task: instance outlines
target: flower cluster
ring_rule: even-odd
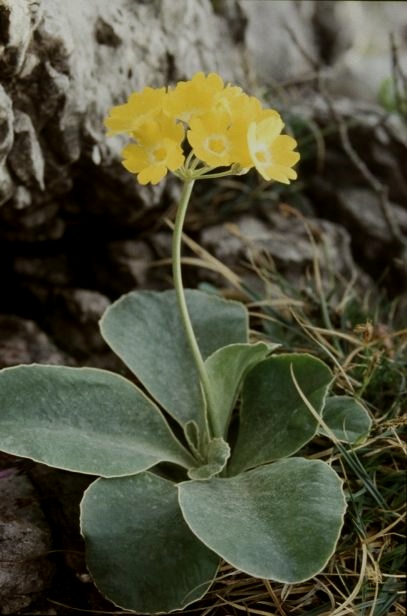
[[[297,177],[293,167],[299,159],[299,153],[294,151],[297,143],[291,136],[281,134],[284,124],[279,114],[275,110],[263,108],[257,97],[247,95],[240,87],[225,84],[219,75],[212,73],[205,75],[201,72],[188,81],[181,81],[172,89],[146,87],[142,91],[131,94],[127,103],[112,108],[105,124],[110,134],[127,133],[135,141],[123,149],[123,166],[136,175],[140,184],[156,184],[170,171],[183,178],[195,178],[214,177],[210,172],[217,168],[228,168],[223,174],[241,173],[255,167],[264,179],[288,183]],[[188,156],[183,152],[187,141]]]

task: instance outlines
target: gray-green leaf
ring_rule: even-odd
[[[367,411],[360,403],[350,396],[334,396],[327,398],[323,413],[323,419],[327,426],[334,434],[337,439],[344,442],[351,443],[363,442],[370,432],[372,422]],[[320,433],[325,434],[324,428],[320,428]]]
[[[101,369],[37,365],[25,365],[0,370],[0,449],[15,455],[29,458],[62,469],[107,477],[128,475],[145,470],[162,461],[169,461],[188,467],[197,464],[190,454],[175,439],[159,409],[131,382],[116,374]]]
[[[206,359],[206,366],[209,378],[214,406],[212,415],[209,419],[214,435],[226,438],[230,418],[243,378],[251,368],[265,358],[269,352],[269,348],[267,344],[260,342],[256,344],[234,344],[219,349]]]
[[[201,480],[208,479],[220,473],[225,467],[230,455],[230,445],[222,438],[216,437],[210,441],[207,450],[207,463],[196,468],[189,469],[188,476],[192,479]]]
[[[297,458],[289,458],[228,478],[213,478],[207,481],[191,481],[178,484],[180,505],[187,524],[203,543],[233,566],[250,575],[286,583],[296,583],[310,578],[322,570],[333,553],[343,522],[345,502],[341,481],[336,473],[324,462]]]
[[[120,607],[140,613],[166,613],[176,609],[181,609],[204,595],[215,577],[219,563],[219,557],[204,546],[188,528],[179,509],[177,489],[171,482],[150,473],[142,473],[136,476],[116,479],[101,479],[93,483],[85,493],[81,506],[81,528],[86,542],[88,567],[99,590]]]
[[[248,374],[243,385],[238,437],[229,464],[229,472],[233,474],[295,453],[315,435],[318,425],[316,420],[302,399],[292,379],[291,368],[302,391],[317,412],[321,412],[332,377],[330,370],[323,362],[307,354],[285,354],[269,358],[257,364]]]
[[[131,293],[124,296],[107,309],[100,323],[102,335],[116,353],[137,376],[155,399],[182,425],[193,419],[202,428],[205,420],[202,394],[193,358],[179,313],[175,292],[171,290],[163,292],[144,291]],[[186,290],[186,299],[192,323],[202,355],[206,358],[219,348],[233,343],[248,342],[248,320],[247,311],[242,304],[198,291]]]

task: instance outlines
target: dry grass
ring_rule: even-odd
[[[294,288],[279,277],[267,255],[253,255],[248,266],[263,281],[265,292],[261,298],[249,289],[241,279],[185,236],[185,241],[197,256],[185,262],[189,264],[217,270],[225,279],[224,294],[237,296],[245,300],[252,318],[254,339],[267,339],[281,342],[285,351],[307,351],[319,356],[330,365],[336,377],[335,386],[336,393],[346,393],[356,396],[369,410],[373,420],[371,435],[367,441],[354,448],[319,436],[302,453],[309,457],[325,460],[332,465],[343,479],[348,501],[345,525],[335,553],[324,572],[309,581],[296,585],[287,585],[251,578],[234,570],[228,565],[223,565],[215,583],[203,601],[182,613],[206,616],[224,615],[327,616],[401,616],[405,614],[405,517],[406,489],[405,472],[406,445],[403,439],[407,418],[402,412],[406,376],[404,356],[407,330],[396,327],[397,302],[385,302],[383,298],[359,297],[353,282],[339,279],[334,272],[321,272],[316,257],[305,288]]]

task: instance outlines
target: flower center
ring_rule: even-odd
[[[206,147],[211,153],[220,155],[224,153],[227,145],[225,137],[221,135],[214,135],[216,136],[209,137],[206,141]]]
[[[155,149],[153,153],[154,160],[157,162],[162,162],[166,159],[167,153],[166,149],[162,147],[159,147]]]
[[[258,163],[263,164],[270,163],[271,159],[270,152],[265,149],[266,148],[261,148],[255,152],[255,157]]]

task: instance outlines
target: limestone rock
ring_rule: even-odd
[[[317,218],[307,218],[308,228],[314,239],[313,244],[303,221],[290,217],[284,217],[275,212],[268,215],[268,220],[263,220],[247,215],[239,217],[233,224],[217,225],[205,229],[201,235],[201,243],[209,252],[239,275],[249,287],[264,294],[264,286],[258,273],[254,273],[251,265],[255,264],[267,271],[271,276],[275,274],[300,288],[308,276],[312,274],[312,267],[314,258],[318,259],[323,277],[328,280],[334,275],[350,280],[353,274],[358,273],[359,285],[365,286],[369,279],[358,268],[354,262],[350,248],[350,236],[343,227]],[[212,278],[205,272],[201,277],[208,279]]]
[[[60,350],[36,324],[32,321],[12,315],[0,315],[0,367],[2,368],[20,364],[41,363],[48,364],[72,364],[72,359]]]
[[[252,77],[258,83],[272,85],[294,79],[310,70],[310,66],[303,52],[292,41],[287,29],[294,32],[301,46],[310,54],[317,58],[317,50],[314,40],[312,19],[315,9],[315,1],[297,3],[293,0],[279,0],[271,2],[265,2],[261,0],[239,0],[239,4],[246,20],[246,26],[244,34],[244,44],[247,50]]]
[[[14,190],[14,186],[6,164],[7,157],[12,147],[14,135],[13,127],[14,117],[11,99],[0,84],[0,206],[12,197]]]
[[[61,347],[74,356],[86,357],[92,353],[101,353],[106,352],[106,345],[101,336],[98,324],[99,320],[110,303],[107,297],[98,292],[84,289],[57,288],[49,292],[46,298],[46,304],[50,309],[51,315],[48,321],[48,327],[53,337]]]
[[[378,250],[385,250],[394,240],[391,235],[386,219],[380,205],[379,198],[371,191],[365,188],[348,187],[339,189],[337,196],[337,205],[340,211],[343,222],[348,228],[353,228],[355,232],[364,235],[363,247],[368,258],[373,259]],[[394,221],[402,234],[407,235],[407,210],[396,204],[389,202],[389,210]]]
[[[405,69],[407,62],[407,40],[405,34],[407,23],[407,16],[404,3],[395,1],[339,2],[332,1],[317,4],[331,5],[337,33],[346,32],[349,40],[348,46],[336,59],[332,64],[332,71],[330,72],[329,89],[333,95],[339,95],[371,102],[377,102],[379,94],[384,82],[391,81],[392,70],[391,49],[391,35],[397,49],[400,65]]]
[[[111,295],[115,297],[132,290],[136,288],[146,288],[151,287],[154,280],[150,267],[153,260],[153,253],[147,242],[143,240],[134,240],[125,239],[107,243],[106,249],[102,263],[96,264],[94,268],[95,279],[99,287],[105,290]]]
[[[11,99],[0,84],[0,162],[3,162],[10,150],[13,144],[13,125],[14,117]]]
[[[335,0],[297,2],[293,0],[275,0],[268,2],[261,0],[223,0],[216,5],[230,18],[237,12],[236,5],[240,10],[240,39],[247,51],[246,55],[252,79],[262,86],[266,84],[277,91],[282,84],[307,82],[307,77],[314,72],[317,64],[328,79],[328,88],[332,94],[373,102],[377,101],[380,89],[384,81],[392,77],[390,37],[394,37],[401,68],[407,64],[407,41],[405,35],[407,17],[404,2],[390,1],[385,2],[367,1],[339,2]]]
[[[0,212],[3,236],[25,241],[56,239],[64,233],[65,205],[60,196],[70,193],[74,181],[83,195],[84,209],[91,202],[102,211],[108,208],[114,218],[129,222],[138,206],[150,206],[160,199],[162,187],[138,189],[134,179],[118,164],[122,138],[107,139],[102,121],[111,106],[124,101],[130,92],[148,85],[160,85],[190,76],[198,70],[220,70],[226,79],[243,80],[241,50],[236,48],[226,20],[213,12],[210,0],[189,1],[155,0],[146,3],[123,0],[88,2],[77,0],[0,0],[1,47],[0,51],[0,175],[3,179],[0,200],[6,205]]]
[[[53,571],[53,567],[47,557],[47,553],[52,547],[50,530],[47,525],[38,502],[38,497],[29,479],[23,475],[18,475],[14,472],[6,473],[4,468],[0,476],[0,606],[1,614],[16,614],[22,609],[30,605],[38,593],[44,590],[49,583]]]
[[[9,154],[9,164],[12,171],[17,178],[26,186],[44,189],[44,161],[40,145],[30,117],[25,113],[16,110],[14,124],[14,139],[13,146]]]
[[[405,284],[406,275],[403,271],[404,254],[407,229],[407,183],[406,179],[407,143],[407,128],[401,117],[395,113],[389,114],[376,105],[340,97],[329,102],[322,95],[308,97],[300,104],[292,108],[293,115],[303,123],[303,127],[312,126],[309,142],[299,169],[299,175],[307,184],[306,192],[312,203],[316,214],[344,226],[352,238],[352,250],[356,260],[374,277],[387,276],[384,282],[393,293],[399,293]]]
[[[407,182],[406,178],[407,142],[407,127],[400,115],[388,113],[377,105],[342,97],[335,98],[331,103],[334,107],[335,113],[346,130],[352,148],[361,162],[358,168],[344,149],[343,141],[340,134],[341,127],[333,114],[329,104],[322,95],[312,95],[300,104],[293,105],[291,113],[305,123],[309,121],[314,123],[315,131],[313,141],[314,147],[319,136],[323,140],[325,153],[321,161],[322,170],[318,175],[322,176],[334,187],[347,185],[364,186],[371,189],[359,167],[365,165],[377,181],[388,186],[390,200],[407,207]],[[316,176],[314,167],[309,174],[311,180]]]

